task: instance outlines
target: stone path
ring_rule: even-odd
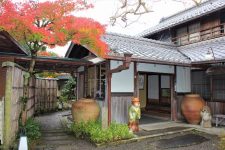
[[[131,143],[117,145],[111,146],[113,145],[98,148],[93,144],[85,140],[77,139],[70,135],[64,131],[61,123],[60,118],[70,113],[68,110],[64,112],[58,112],[42,116],[35,118],[41,123],[43,134],[42,132],[42,137],[39,143],[35,149],[38,150],[127,150],[125,149],[134,150],[164,150],[159,145],[160,140],[164,139],[168,139],[168,141],[177,137],[178,136],[183,136],[192,134],[196,134],[204,137],[208,139],[208,140],[201,143],[196,144],[184,147],[170,148],[168,150],[218,150],[218,137],[204,133],[195,132],[188,130],[191,128],[175,126],[171,127],[171,123],[167,123],[169,128],[160,129],[156,129],[157,125],[152,123],[152,127],[155,127],[152,131],[149,126],[144,125],[146,131],[142,130],[138,135],[142,137],[147,136],[151,136],[151,138],[144,139],[140,139],[140,141]],[[164,121],[161,125],[166,124]],[[156,135],[158,134],[162,134],[162,136]],[[185,139],[185,141],[189,139]]]

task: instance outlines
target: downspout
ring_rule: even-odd
[[[124,53],[124,57],[123,64],[121,65],[116,68],[112,69],[107,72],[108,77],[107,79],[108,89],[107,93],[108,91],[108,125],[110,125],[111,121],[111,84],[112,74],[115,73],[121,72],[121,71],[129,69],[130,64],[131,62],[131,58],[132,54],[128,53]]]

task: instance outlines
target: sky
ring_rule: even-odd
[[[137,16],[128,16],[128,20],[133,23],[126,27],[124,23],[120,20],[113,26],[110,25],[110,17],[113,16],[117,9],[120,5],[119,0],[91,0],[94,5],[94,8],[86,10],[84,10],[80,12],[75,12],[74,15],[77,16],[92,18],[102,24],[106,25],[106,31],[108,32],[112,32],[122,34],[131,35],[135,35],[153,26],[158,24],[161,18],[170,16],[171,15],[183,10],[186,9],[192,5],[190,3],[185,5],[182,3],[176,2],[172,0],[167,0],[156,2],[149,4],[149,5],[153,11],[147,14],[142,15],[137,21]],[[56,53],[60,56],[65,56],[65,54],[69,46],[69,44],[65,45],[67,46],[61,47],[56,47],[53,49],[48,49],[48,51],[52,51]],[[191,0],[186,0],[189,1]]]

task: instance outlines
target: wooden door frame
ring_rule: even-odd
[[[169,75],[170,77],[170,91],[171,89],[170,99],[173,99],[173,93],[171,92],[175,92],[171,90],[174,90],[173,85],[174,85],[173,81],[174,83],[175,74],[169,73],[161,73],[149,72],[145,72],[139,71],[138,74],[142,75],[146,75],[146,108],[148,105],[148,75],[159,75],[160,79],[159,77],[159,84],[160,82],[159,87],[159,100],[160,102],[161,89],[160,91],[161,87],[161,75]],[[172,106],[172,102],[170,100],[170,106],[171,104],[170,108]]]

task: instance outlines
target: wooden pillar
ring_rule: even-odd
[[[111,85],[112,73],[108,73],[107,81],[108,87],[108,125],[110,125],[111,121]]]
[[[171,87],[171,120],[176,121],[177,121],[177,105],[176,94],[175,90],[176,76],[176,66],[174,66],[174,75],[171,76],[171,81],[170,79],[171,83],[170,81]]]
[[[6,75],[6,79],[5,94],[5,105],[4,116],[5,114],[4,119],[4,147],[5,149],[9,148],[10,144],[12,144],[13,140],[14,140],[11,135],[11,102],[13,93],[12,89],[13,79],[13,67],[7,67]]]
[[[134,97],[139,97],[139,91],[138,78],[137,66],[137,62],[134,62]]]
[[[105,82],[106,80],[105,87],[105,98],[102,104],[102,110],[101,108],[102,112],[101,114],[102,116],[101,115],[102,121],[102,128],[104,129],[108,128],[109,118],[108,119],[109,115],[108,113],[109,113],[108,107],[109,105],[108,103],[108,99],[109,95],[111,98],[111,85],[109,85],[108,81],[109,83],[109,79],[111,83],[111,77],[108,76],[108,72],[110,69],[110,61],[106,61],[106,78]]]
[[[213,101],[213,76],[211,74],[210,79],[210,100]]]

